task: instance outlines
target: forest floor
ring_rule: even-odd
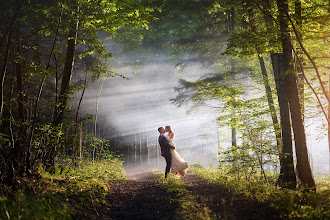
[[[107,196],[101,207],[94,207],[73,217],[75,219],[172,219],[278,219],[280,215],[268,204],[254,200],[243,195],[234,193],[217,184],[212,184],[197,176],[189,173],[178,181],[182,182],[183,192],[171,191],[167,185],[160,181],[160,174],[156,174],[152,172],[146,172],[133,175],[128,175],[128,181],[114,182],[111,191]]]

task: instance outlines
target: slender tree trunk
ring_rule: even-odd
[[[235,10],[233,6],[230,10],[229,17],[228,21],[229,21],[228,27],[230,34],[234,34],[233,33],[235,29]],[[232,146],[237,146],[237,137],[236,133],[237,133],[236,129],[236,125],[231,125],[233,126],[231,127],[232,139]],[[231,65],[231,70],[233,79],[235,82],[235,68],[236,66],[235,59],[230,59]],[[235,124],[236,119],[235,119],[236,117],[234,108],[233,107],[232,114],[232,120],[234,124]],[[234,98],[235,100],[235,97]]]
[[[75,133],[78,140],[78,146],[74,146],[74,152],[76,152],[78,151],[78,156],[80,161],[82,157],[82,123],[83,122],[79,121],[79,112],[80,108],[85,92],[87,85],[87,80],[88,72],[86,71],[85,77],[83,90],[81,95],[77,109],[75,120]],[[75,155],[77,154],[74,153],[73,158],[75,158]]]
[[[300,101],[302,116],[304,122],[304,99],[305,99],[304,92],[305,88],[304,87],[304,76],[302,68],[304,68],[300,65],[295,65],[297,73],[298,92]],[[303,27],[302,26],[302,10],[301,1],[299,0],[295,0],[295,9],[296,23],[299,28]],[[302,53],[300,48],[299,47],[296,51],[297,53],[297,57],[299,57],[300,61],[301,62],[302,62],[303,58],[301,55]],[[301,38],[301,33],[299,33],[299,37]]]
[[[294,69],[293,60],[294,62],[292,48],[293,48],[290,34],[289,29],[288,20],[286,19],[286,15],[288,11],[288,5],[287,0],[277,0],[277,2],[279,13],[279,21],[281,32],[281,36],[283,52],[283,66],[285,73],[286,90],[289,102],[289,106],[291,115],[293,131],[295,140],[296,153],[297,161],[297,169],[299,178],[303,186],[310,188],[315,188],[315,184],[310,165],[307,150],[306,138],[302,115],[298,92],[297,82],[297,78]]]
[[[274,103],[273,99],[272,94],[271,88],[269,84],[268,76],[265,65],[263,57],[262,57],[258,55],[259,63],[260,63],[261,71],[263,79],[263,83],[265,87],[268,104],[269,107],[272,120],[277,144],[278,152],[281,152],[282,143],[281,136],[281,128],[280,128],[278,120]],[[281,160],[281,156],[280,159],[280,163],[282,163]]]
[[[58,22],[57,27],[54,38],[52,46],[52,48],[49,55],[45,73],[43,76],[43,77],[39,86],[39,89],[37,97],[35,101],[34,110],[32,118],[32,123],[30,129],[30,135],[28,144],[30,150],[31,142],[33,139],[35,124],[37,118],[37,114],[38,106],[45,82],[47,75],[47,70],[49,69],[51,62],[52,57],[54,56],[56,69],[55,71],[56,75],[56,81],[57,83],[57,75],[58,65],[58,61],[54,55],[54,51],[57,45],[58,41],[58,34],[62,18],[63,6],[62,4],[61,6],[61,10],[60,15],[58,18]],[[57,91],[56,89],[55,95],[57,98]],[[57,88],[57,84],[56,83],[56,88]],[[57,103],[56,100],[55,103]]]
[[[24,70],[23,59],[18,60],[15,65],[16,74],[17,92],[18,96],[17,100],[18,108],[19,130],[19,137],[14,146],[13,151],[14,159],[15,157],[14,167],[18,172],[23,173],[24,171],[24,167],[26,160],[26,154],[27,140],[26,142],[27,134],[27,128],[26,124],[27,120],[27,98],[23,84],[24,82]],[[21,47],[20,40],[17,40],[17,44],[15,45],[15,49],[18,56],[22,56],[21,51]]]
[[[272,119],[275,136],[276,137],[277,149],[279,153],[279,155],[282,150],[282,144],[281,129],[278,120],[276,110],[273,99],[271,87],[270,88],[268,76],[266,68],[263,57],[259,55],[260,51],[259,53],[258,49],[256,45],[256,50],[258,54],[258,58],[261,70],[262,77],[265,88],[268,104],[270,111],[271,117]],[[255,17],[253,9],[253,5],[248,3],[249,8],[248,6],[249,21],[251,28],[253,32],[256,31],[255,22]],[[282,158],[283,157],[279,156],[280,163],[280,167],[282,164]],[[269,7],[269,3],[268,1],[266,5],[264,5],[265,8]],[[267,27],[269,26],[271,22],[267,20]],[[270,30],[270,28],[267,29]]]
[[[71,79],[73,70],[77,39],[79,20],[77,17],[76,20],[70,28],[68,36],[68,42],[67,46],[66,55],[62,79],[60,92],[59,96],[58,103],[56,103],[54,119],[53,120],[53,124],[55,127],[54,132],[58,132],[59,127],[56,126],[61,125],[64,119],[67,106],[67,102],[69,98],[70,86]],[[57,151],[56,147],[59,141],[60,140],[56,140],[49,148],[47,152],[47,155],[44,160],[44,164],[49,171],[52,172],[54,171],[54,165],[55,167],[54,161]]]
[[[13,29],[12,29],[9,34],[6,46],[4,55],[3,64],[0,75],[0,87],[1,85],[0,92],[0,125],[2,124],[3,106],[3,105],[4,83],[7,69],[7,65],[8,61],[9,53],[12,37]]]
[[[279,185],[286,188],[296,188],[296,178],[294,169],[293,156],[292,143],[291,126],[288,99],[286,92],[285,81],[285,77],[284,72],[282,68],[283,58],[283,54],[276,54],[272,53],[271,56],[272,63],[278,98],[278,101],[280,109],[281,124],[282,132],[282,147],[280,153],[280,160],[282,163],[280,168]]]
[[[328,140],[329,154],[329,174],[330,172],[330,123],[328,123]],[[330,102],[328,105],[328,119],[330,116]],[[329,88],[328,88],[329,90],[329,95],[330,93],[330,74],[329,77],[329,86],[328,84]]]
[[[329,174],[330,172],[330,124],[328,121],[328,141],[329,147],[328,145],[329,149]],[[330,115],[330,102],[328,105],[328,119]],[[329,91],[329,97],[330,95],[330,74],[329,77],[329,89],[328,87]],[[330,8],[328,8],[328,13],[330,16]],[[329,1],[329,6],[330,4],[330,0]],[[328,52],[329,54],[329,51]]]
[[[61,87],[59,95],[59,101],[57,105],[56,114],[54,120],[54,125],[58,125],[61,124],[64,118],[67,102],[69,97],[70,85],[73,70],[75,54],[76,48],[77,36],[79,21],[77,18],[77,20],[71,29],[70,29],[68,37],[68,43],[67,47],[65,63],[64,67],[62,80]]]
[[[103,85],[103,81],[104,83],[103,79],[99,86],[98,93],[97,91],[96,106],[96,111],[95,115],[94,128],[94,138],[98,138],[97,137],[101,138],[101,137],[97,135],[97,129],[98,115],[99,105],[99,101]],[[94,142],[93,157],[93,163],[94,161],[94,157],[95,155],[94,154],[96,149],[96,145]]]
[[[5,160],[8,165],[8,169],[7,172],[8,172],[7,176],[3,181],[3,183],[6,183],[10,185],[13,183],[13,179],[15,174],[14,165],[15,160],[14,155],[16,144],[16,143],[13,130],[13,125],[12,127],[13,121],[11,117],[12,115],[12,97],[14,90],[14,74],[12,74],[11,80],[9,100],[8,109],[10,117],[9,124],[9,128],[11,139],[11,147],[12,151],[10,155]],[[14,67],[15,66],[12,66],[13,68],[12,72],[14,73],[15,72]]]
[[[328,143],[329,153],[328,151],[329,157],[329,175],[330,173],[330,124],[328,120]],[[328,103],[328,119],[330,115],[330,103]],[[330,95],[330,74],[329,77],[329,83],[328,87],[329,85],[328,91],[329,89],[329,97]],[[328,13],[330,16],[330,8],[328,8]],[[329,1],[329,6],[330,4],[330,0]],[[330,53],[330,51],[327,52]],[[329,66],[328,68],[330,68]]]
[[[102,138],[99,136],[97,136],[97,129],[98,115],[99,105],[99,101],[102,90],[104,80],[103,79],[99,86],[98,93],[97,91],[96,106],[96,111],[95,115],[94,128],[94,136],[97,137]]]
[[[281,128],[280,128],[274,103],[272,95],[272,91],[270,86],[267,72],[265,64],[263,57],[259,55],[260,52],[256,45],[256,50],[258,54],[258,57],[259,62],[261,70],[262,77],[265,88],[268,104],[270,111],[274,129],[276,140],[278,152],[281,152],[282,141],[281,140]],[[248,6],[249,21],[251,28],[253,32],[256,31],[255,22],[255,16],[253,8],[253,6],[248,3],[249,8]],[[281,160],[281,156],[280,159],[280,164],[282,163]]]
[[[142,137],[143,133],[141,131],[139,134],[139,155],[140,165],[142,168],[142,139],[143,135]]]

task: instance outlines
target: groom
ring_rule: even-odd
[[[159,127],[158,130],[160,134],[158,141],[160,145],[161,149],[161,156],[163,156],[164,157],[166,161],[165,178],[167,178],[167,174],[169,173],[171,167],[172,159],[172,155],[170,149],[175,149],[175,146],[171,145],[170,145],[165,136],[165,130],[163,127]]]

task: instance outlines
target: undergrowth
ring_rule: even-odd
[[[78,214],[84,211],[97,212],[98,206],[105,202],[105,194],[110,190],[112,181],[125,180],[126,178],[123,171],[121,159],[110,157],[110,159],[99,161],[93,163],[89,161],[83,161],[80,165],[76,167],[68,165],[64,166],[62,165],[56,166],[54,174],[47,173],[41,166],[39,169],[40,176],[33,178],[21,178],[16,180],[17,184],[16,189],[5,185],[0,185],[0,219],[71,219],[73,214]]]
[[[330,219],[330,178],[317,179],[317,192],[306,192],[299,190],[289,190],[278,187],[275,183],[275,176],[267,175],[270,177],[266,183],[261,175],[255,173],[250,175],[239,175],[229,172],[229,168],[223,167],[216,169],[196,168],[192,167],[190,170],[191,173],[208,180],[211,183],[218,184],[227,189],[240,194],[256,199],[261,202],[265,202],[269,204],[281,214],[280,218],[287,219]]]

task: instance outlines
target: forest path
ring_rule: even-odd
[[[166,187],[156,181],[160,177],[151,172],[142,173],[133,175],[128,173],[128,181],[115,183],[113,184],[111,192],[107,197],[107,205],[99,213],[99,219],[125,219],[129,220],[148,219],[174,219],[177,213],[179,203],[173,199],[173,194],[168,192],[167,191]]]
[[[102,207],[97,208],[98,215],[89,213],[81,219],[162,219],[185,219],[184,215],[180,214],[181,207],[180,200],[188,197],[178,198],[174,192],[168,192],[166,186],[156,181],[160,176],[150,172],[146,172],[134,175],[129,175],[129,180],[124,182],[118,182],[113,184],[111,192],[106,199],[106,204]],[[232,193],[220,185],[216,184],[209,184],[206,180],[188,173],[189,174],[182,178],[187,193],[190,199],[189,203],[193,211],[198,212],[202,210],[206,210],[210,219],[279,219],[279,217],[272,208],[268,205],[246,197],[243,195]],[[191,219],[190,214],[187,219]],[[202,216],[198,219],[204,219]]]

